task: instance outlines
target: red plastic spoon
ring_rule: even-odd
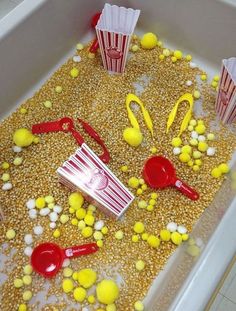
[[[199,194],[193,189],[182,181],[176,177],[175,169],[171,162],[167,158],[160,156],[154,156],[147,160],[144,166],[143,172],[143,176],[146,182],[150,187],[155,188],[164,188],[170,186],[174,186],[181,192],[192,200],[196,200],[199,198]]]
[[[45,277],[50,278],[56,275],[56,274],[62,266],[64,259],[68,258],[77,257],[84,255],[92,254],[98,250],[98,247],[96,243],[87,244],[83,245],[70,247],[65,249],[61,249],[57,244],[51,243],[42,243],[37,246],[33,251],[31,258],[31,264],[34,270]]]

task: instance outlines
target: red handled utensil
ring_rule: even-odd
[[[169,186],[174,186],[181,192],[186,196],[192,200],[196,200],[199,198],[199,194],[193,189],[182,181],[176,177],[175,169],[171,162],[167,158],[160,156],[156,156],[149,158],[146,162],[144,166],[143,172],[143,176],[146,182],[150,187],[154,188],[158,188],[162,189]]]
[[[35,247],[32,253],[31,258],[31,264],[34,270],[45,277],[50,278],[56,275],[59,270],[62,266],[63,262],[66,258],[70,258],[77,257],[84,255],[88,255],[94,253],[99,249],[96,243],[85,244],[83,245],[70,247],[65,249],[60,248],[57,244],[53,243],[43,243]]]
[[[35,134],[39,134],[53,132],[57,132],[61,131],[65,132],[69,132],[73,135],[77,142],[81,145],[84,143],[84,139],[80,134],[74,127],[74,123],[72,119],[68,117],[64,117],[64,118],[55,121],[45,122],[33,125],[32,128],[32,133]],[[103,154],[98,157],[105,163],[108,163],[110,159],[110,155],[103,141],[100,137],[98,133],[86,122],[78,118],[78,122],[80,122],[85,131],[101,146],[103,150]]]
[[[99,47],[98,39],[97,38],[95,39],[94,40],[90,48],[89,47],[89,52],[92,53],[96,53],[96,52]],[[92,27],[95,28],[97,24],[101,14],[101,12],[99,12],[95,14],[92,19],[91,24]]]

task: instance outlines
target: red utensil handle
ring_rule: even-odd
[[[89,52],[92,53],[96,53],[97,49],[98,51],[99,45],[97,37],[96,40],[95,38],[92,44],[89,49]]]
[[[60,121],[56,120],[58,121],[46,122],[41,123],[37,124],[34,124],[32,127],[32,133],[35,134],[39,134],[52,132],[56,132],[61,131],[61,126]]]
[[[67,258],[78,257],[83,255],[87,255],[91,254],[95,252],[99,249],[96,243],[89,243],[91,244],[87,244],[76,246],[71,247],[64,249],[64,254],[66,259]]]
[[[192,188],[179,179],[176,179],[174,182],[174,186],[181,192],[186,196],[192,200],[197,200],[199,198],[199,194]]]

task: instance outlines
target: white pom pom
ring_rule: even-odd
[[[175,155],[179,155],[181,153],[181,149],[178,147],[174,147],[173,150],[173,154]]]
[[[180,234],[184,234],[187,233],[187,230],[185,226],[181,225],[180,224],[177,228],[177,230]]]
[[[24,249],[24,254],[29,257],[30,257],[33,251],[33,249],[29,246]]]
[[[12,189],[12,184],[9,182],[5,183],[4,183],[2,187],[2,190],[6,191]]]
[[[216,151],[217,150],[213,147],[209,147],[207,150],[207,155],[210,156],[214,156]]]
[[[197,67],[196,63],[192,62],[189,63],[190,68],[196,68]]]
[[[76,62],[80,62],[81,61],[81,57],[78,55],[76,55],[73,57],[73,61]]]
[[[206,139],[207,138],[203,135],[199,135],[198,137],[198,141],[205,141]]]
[[[30,209],[29,212],[29,216],[31,219],[35,219],[37,216],[37,211],[34,209]]]
[[[24,238],[25,243],[28,245],[32,244],[33,242],[33,238],[31,234],[26,234]]]
[[[100,220],[96,222],[94,226],[95,230],[100,231],[104,226],[104,221],[102,220]]]
[[[192,81],[191,80],[187,80],[189,81],[186,81],[186,86],[191,86],[192,85]]]
[[[56,222],[58,219],[58,214],[55,212],[51,212],[49,215],[51,222]]]
[[[191,138],[196,139],[198,139],[198,133],[196,131],[192,131],[191,134]]]
[[[177,229],[177,224],[174,222],[170,222],[169,224],[168,222],[167,229],[168,230],[171,232],[175,232]]]
[[[43,227],[40,225],[36,226],[33,228],[34,233],[37,235],[41,235],[43,232]]]
[[[53,207],[53,211],[57,213],[57,214],[61,213],[62,209],[62,207],[58,205],[56,205]]]
[[[30,199],[26,202],[26,206],[28,209],[32,209],[35,208],[36,204],[35,206],[35,199]]]
[[[70,259],[66,258],[63,262],[62,267],[66,267],[70,265]]]
[[[50,213],[50,209],[48,208],[43,208],[41,209],[40,209],[39,213],[41,216],[45,216],[49,214]]]
[[[50,222],[50,224],[49,225],[51,229],[57,228],[56,227],[56,223],[54,222]]]

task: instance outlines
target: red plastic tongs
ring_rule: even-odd
[[[57,132],[61,131],[66,132],[70,132],[79,144],[81,145],[84,143],[84,139],[76,129],[75,129],[73,120],[72,119],[68,117],[64,117],[64,118],[55,121],[45,122],[33,125],[32,128],[32,133],[35,134],[39,134],[53,132]],[[108,163],[110,159],[110,155],[103,141],[98,134],[89,124],[82,120],[78,118],[78,120],[81,124],[83,128],[103,149],[103,154],[98,157],[105,163]]]
[[[90,48],[89,47],[89,52],[92,53],[96,53],[97,49],[98,51],[99,45],[97,37],[95,40],[94,38],[94,40]],[[92,27],[95,28],[97,24],[101,14],[101,12],[99,12],[95,14],[92,19],[91,24]]]

